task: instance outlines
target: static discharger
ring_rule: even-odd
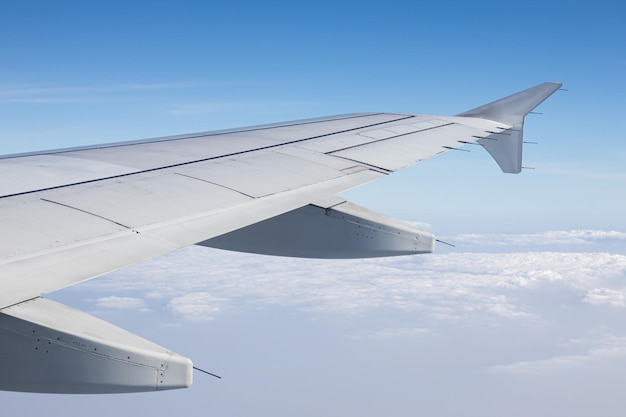
[[[457,148],[446,146],[441,146],[444,148],[449,150],[453,150],[466,152],[470,152],[469,150]]]
[[[215,374],[209,372],[205,370],[199,368],[195,366],[193,366],[193,369],[201,372],[219,379],[222,377]]]

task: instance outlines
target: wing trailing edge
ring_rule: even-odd
[[[561,88],[562,83],[546,82],[536,86],[465,112],[457,116],[486,119],[511,125],[511,128],[497,132],[478,141],[491,155],[505,173],[521,173],[522,165],[523,141],[523,128],[525,116],[538,106],[556,91]]]

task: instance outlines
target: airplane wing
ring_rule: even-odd
[[[432,234],[343,200],[337,193],[374,180],[438,154],[475,142],[483,146],[494,158],[504,172],[517,173],[521,171],[524,116],[562,86],[558,83],[545,83],[456,116],[377,113],[344,115],[269,125],[146,140],[0,157],[0,311],[0,389],[37,392],[90,393],[146,391],[185,387],[192,383],[192,361],[103,321],[45,298],[44,294],[192,244],[271,255],[328,258],[352,258],[399,255],[433,252],[435,239]]]

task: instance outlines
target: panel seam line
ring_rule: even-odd
[[[126,229],[133,230],[133,228],[118,222],[111,219],[94,213],[80,208],[63,203],[56,201],[51,200],[44,198],[42,198],[39,200],[54,204],[71,209],[90,215],[107,221],[113,223]]]

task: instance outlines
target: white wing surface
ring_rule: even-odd
[[[2,157],[0,161],[0,221],[3,232],[0,239],[0,367],[0,389],[45,392],[129,392],[183,387],[191,384],[191,361],[83,313],[41,298],[44,294],[192,244],[273,255],[330,258],[346,258],[400,255],[433,252],[434,235],[340,199],[336,194],[441,153],[475,142],[484,146],[506,173],[521,171],[523,117],[562,85],[557,83],[547,83],[457,116],[439,116],[379,113],[347,115],[214,132]]]

